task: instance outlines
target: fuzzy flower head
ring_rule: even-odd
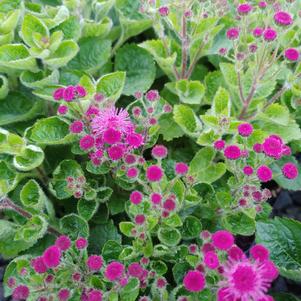
[[[292,180],[298,177],[299,173],[297,166],[293,163],[290,162],[285,164],[284,165],[282,168],[282,172],[284,176],[288,179]]]
[[[185,289],[191,292],[198,292],[202,291],[205,287],[206,283],[204,275],[199,271],[197,270],[190,270],[192,271],[188,271],[184,277],[183,282]]]
[[[238,131],[239,135],[241,135],[243,137],[249,137],[253,132],[253,126],[249,123],[243,123],[238,126]]]
[[[288,26],[292,24],[293,22],[292,16],[288,13],[283,11],[280,11],[275,13],[274,18],[275,23],[281,26]]]
[[[152,165],[148,167],[146,173],[147,180],[150,182],[158,182],[162,179],[163,175],[163,171],[161,167],[156,165]]]
[[[92,271],[96,271],[100,270],[103,265],[103,258],[101,256],[95,255],[91,255],[87,260],[86,265],[87,263],[88,268]]]
[[[273,173],[272,175],[272,171],[268,166],[264,165],[261,165],[257,170],[257,175],[258,177],[261,182],[268,182],[272,179]]]
[[[29,296],[29,294],[30,292],[28,287],[24,285],[20,285],[16,287],[13,291],[12,295],[14,300],[26,300]]]
[[[230,40],[236,40],[239,36],[239,29],[237,28],[230,28],[226,33],[227,38]]]
[[[220,289],[218,292],[218,301],[237,300],[245,301],[266,300],[267,295],[266,294],[272,282],[278,274],[275,270],[273,263],[267,260],[263,262],[249,260],[246,257],[240,260],[228,260],[223,267],[223,279],[220,283]],[[270,269],[272,272],[268,273]],[[272,263],[273,267],[270,266]]]
[[[86,239],[82,237],[79,238],[75,241],[75,245],[77,249],[82,250],[80,249],[85,249],[88,245],[88,243]]]
[[[229,145],[231,146],[227,146],[224,150],[224,156],[228,159],[232,160],[236,160],[240,158],[241,156],[241,151],[239,147],[235,145]]]
[[[298,61],[300,57],[300,53],[297,49],[293,48],[289,48],[285,50],[284,55],[286,59],[293,62]]]
[[[212,242],[214,247],[221,250],[228,250],[234,243],[234,239],[233,235],[229,232],[224,230],[219,230],[212,235]]]
[[[137,205],[141,203],[143,199],[143,194],[139,191],[133,191],[130,195],[130,200],[132,204]]]
[[[266,41],[269,42],[274,41],[277,37],[278,33],[277,35],[277,31],[271,28],[266,29],[263,33],[263,36]]]
[[[281,157],[282,151],[283,147],[282,149],[283,144],[281,139],[277,136],[273,135],[265,139],[265,140],[262,145],[263,151],[266,155],[273,158],[278,159]]]
[[[162,145],[157,145],[153,147],[152,151],[152,155],[153,157],[158,159],[162,159],[166,157],[168,153],[168,151],[166,147]]]
[[[182,162],[179,162],[175,164],[175,173],[178,175],[185,175],[188,171],[189,168],[187,164]]]
[[[65,251],[69,249],[71,245],[71,241],[69,237],[65,235],[63,235],[59,236],[56,240],[55,244],[61,251]]]
[[[214,148],[217,150],[223,150],[225,146],[225,141],[223,140],[218,140],[214,142]]]
[[[45,264],[48,268],[53,268],[57,267],[60,263],[61,257],[61,251],[58,247],[54,245],[55,246],[51,246],[46,249],[43,254],[43,260]]]
[[[218,268],[219,264],[219,259],[217,255],[214,251],[210,251],[206,253],[205,252],[204,259],[204,263],[206,267],[210,269],[214,269]]]
[[[241,15],[246,15],[252,11],[252,5],[251,5],[248,3],[242,3],[244,4],[240,4],[237,8],[237,12]]]
[[[125,269],[124,265],[116,261],[114,261],[107,265],[106,269],[104,274],[106,278],[110,281],[114,281],[120,278],[123,274]]]
[[[127,134],[132,132],[134,128],[134,126],[131,121],[129,115],[127,111],[123,109],[119,109],[114,107],[110,107],[102,110],[92,119],[91,126],[96,136],[102,136],[106,130],[111,129],[115,129],[113,130],[118,131],[123,134]]]
[[[58,300],[61,301],[65,301],[69,300],[70,296],[70,291],[68,289],[64,288],[62,289],[58,292]]]

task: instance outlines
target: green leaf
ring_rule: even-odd
[[[221,115],[225,116],[230,117],[231,113],[231,101],[230,96],[227,90],[221,87],[220,87],[216,93],[214,98],[213,100],[212,111],[212,115],[216,116],[217,115]]]
[[[80,49],[77,55],[69,62],[68,66],[70,69],[74,69],[92,73],[99,69],[109,60],[111,53],[111,41],[102,39],[98,37],[90,37],[88,38],[83,38],[79,40],[79,45]]]
[[[72,239],[76,239],[79,237],[85,237],[85,238],[89,237],[89,228],[88,224],[85,219],[73,213],[68,215],[67,215],[60,219],[60,228],[62,232],[63,233],[70,236]]]
[[[188,106],[184,105],[175,105],[174,108],[173,113],[173,117],[176,122],[184,131],[185,132],[189,134],[192,134],[197,131],[199,125],[196,117],[193,110]]]
[[[158,238],[160,241],[162,243],[170,247],[173,247],[177,245],[181,240],[181,234],[178,229],[167,227],[160,227],[158,233]]]
[[[121,71],[118,71],[113,73],[107,74],[103,76],[97,81],[96,85],[96,89],[97,93],[101,93],[102,94],[110,100],[114,102],[119,98],[124,88],[126,77],[126,73]]]
[[[22,151],[22,152],[14,157],[13,162],[14,166],[19,170],[24,171],[29,171],[41,165],[44,159],[44,154],[43,150],[39,147],[34,145],[27,145]]]
[[[43,114],[44,110],[44,103],[36,98],[34,97],[29,98],[26,94],[18,92],[10,92],[6,98],[0,102],[0,126],[8,124],[17,122],[30,120],[39,115],[39,114]]]
[[[72,39],[76,41],[80,37],[81,33],[81,29],[80,22],[78,22],[78,18],[75,16],[70,16],[70,17],[53,29],[55,30],[58,31],[56,30],[62,31],[65,39]]]
[[[290,116],[288,108],[279,104],[276,103],[271,105],[263,112],[265,113],[260,113],[258,116],[259,119],[269,122],[272,122],[281,125],[286,126],[289,124]]]
[[[64,199],[68,198],[72,196],[72,192],[70,192],[67,188],[67,180],[66,182],[67,177],[72,177],[77,178],[83,176],[84,176],[84,174],[81,168],[81,167],[76,161],[72,160],[64,160],[57,166],[53,173],[53,178],[50,183],[50,188],[52,192],[59,199]]]
[[[273,179],[284,189],[286,189],[296,191],[300,190],[301,184],[301,167],[298,161],[292,156],[288,156],[290,157],[284,157],[272,163],[271,167],[273,171],[274,176]],[[299,172],[298,177],[292,180],[285,177],[282,172],[282,168],[286,162],[287,164],[288,162],[295,163],[298,168]]]
[[[148,40],[138,45],[148,51],[154,58],[157,63],[159,66],[163,71],[170,79],[174,79],[174,68],[177,56],[176,52],[171,55],[167,53],[163,43],[162,40]]]
[[[163,261],[151,261],[151,269],[155,271],[157,274],[157,275],[161,276],[165,274],[168,270],[167,266],[166,265]]]
[[[214,163],[213,161],[215,157],[216,153],[212,147],[204,147],[198,152],[196,154],[190,164],[189,173],[190,175],[194,176],[199,183],[206,183],[210,184],[214,182],[224,175],[226,171],[226,167],[224,163],[218,162],[220,163]]]
[[[47,27],[41,20],[34,16],[27,13],[24,17],[23,22],[21,28],[21,35],[23,40],[27,45],[31,47],[35,47],[36,45],[33,39],[33,35],[34,33],[38,33],[43,37],[48,38],[49,36],[49,31]]]
[[[188,270],[191,269],[190,265],[188,263],[184,262],[182,263],[176,263],[173,267],[172,269],[173,277],[177,284],[179,285],[183,283],[183,279]]]
[[[0,100],[3,99],[5,99],[8,94],[9,90],[8,82],[7,78],[3,75],[0,75]]]
[[[37,215],[35,215],[30,218],[23,226],[18,229],[15,235],[15,240],[21,240],[32,244],[36,243],[38,239],[42,238],[46,233],[47,232],[48,224],[44,217]]]
[[[135,301],[137,298],[139,294],[140,287],[140,283],[138,279],[136,278],[131,278],[126,286],[123,287],[120,291],[120,300],[127,301]]]
[[[178,96],[181,102],[188,104],[191,104],[200,105],[202,101],[203,97],[205,93],[205,88],[203,84],[199,81],[191,81],[184,79],[185,80],[180,80],[176,82],[168,83],[167,82],[166,86],[170,91]]]
[[[67,144],[71,143],[75,140],[75,136],[69,132],[69,124],[61,118],[55,116],[50,117],[38,120],[31,129],[30,138],[37,143],[45,145]]]
[[[122,234],[123,234],[128,237],[132,237],[133,236],[132,231],[134,228],[135,230],[135,224],[131,222],[120,222],[119,224],[119,228]]]
[[[7,258],[11,258],[17,256],[20,252],[29,248],[33,245],[36,243],[32,241],[28,242],[21,240],[14,240],[15,235],[17,230],[17,225],[13,223],[3,219],[0,219],[0,252],[3,257]]]
[[[8,44],[0,47],[0,69],[3,68],[9,72],[12,70],[12,71],[17,70],[26,70],[37,71],[37,67],[36,60],[32,57],[31,57],[29,52],[27,48],[22,44]]]
[[[0,196],[6,195],[6,194],[14,189],[19,181],[21,177],[20,174],[17,173],[11,169],[5,161],[0,161]]]
[[[24,185],[20,193],[20,199],[22,203],[25,207],[31,208],[36,210],[41,211],[45,208],[46,198],[45,194],[39,185],[35,180],[31,179]]]
[[[20,153],[25,147],[25,143],[24,139],[17,135],[9,132],[6,130],[2,128],[0,128],[0,153],[4,154],[8,154],[15,155]]]
[[[272,295],[275,299],[277,301],[300,301],[300,299],[295,296],[291,294],[285,293],[272,293]]]
[[[198,238],[202,229],[202,225],[199,219],[193,216],[188,216],[184,221],[182,232],[182,235],[183,239],[189,239]]]
[[[160,130],[160,134],[163,135],[163,139],[166,141],[170,141],[176,138],[182,137],[184,134],[183,130],[182,129],[175,121],[172,114],[165,114],[161,116],[159,120]]]
[[[77,204],[77,206],[78,214],[82,217],[87,221],[89,221],[93,216],[96,212],[98,208],[99,204],[94,200],[88,201],[85,199],[80,199]]]
[[[49,69],[53,70],[58,68],[64,66],[75,57],[79,50],[78,46],[74,41],[70,40],[64,40],[60,45],[55,52],[50,55],[47,59],[44,59],[44,63],[47,65]]]
[[[155,79],[156,73],[156,69],[154,61],[151,55],[145,50],[141,48],[134,44],[127,44],[118,50],[116,54],[115,63],[115,70],[126,71],[126,79],[125,86],[123,92],[126,95],[133,95],[136,91],[145,92],[150,88],[153,83]]]
[[[296,281],[301,281],[301,235],[300,237],[301,229],[301,223],[292,219],[284,218],[275,218],[275,219],[257,223],[256,228],[256,242],[262,244],[269,249],[271,259],[278,267],[281,275]]]
[[[140,5],[141,5],[139,0],[116,0],[116,7],[119,14],[119,21],[121,26],[122,34],[119,43],[121,44],[131,37],[138,35],[147,29],[151,27],[152,23],[150,19],[145,18],[145,16],[139,12]]]
[[[104,245],[101,253],[105,261],[116,260],[118,260],[120,254],[123,249],[123,245],[122,247],[121,244],[116,241],[112,240],[108,240]]]
[[[23,71],[20,76],[20,80],[23,85],[29,88],[42,88],[50,85],[57,84],[59,79],[59,74],[58,70],[55,70],[51,71],[47,70],[46,72],[42,72],[42,71],[35,73],[28,71]]]
[[[89,239],[89,253],[93,254],[97,254],[100,253],[106,242],[110,240],[116,241],[117,243],[121,243],[121,237],[119,233],[112,220],[108,220],[105,224],[98,225],[91,229]]]
[[[85,21],[82,32],[82,37],[99,37],[103,38],[107,36],[109,33],[113,25],[113,23],[111,19],[107,17],[105,17],[105,18],[98,22],[93,21],[89,20],[85,20]]]
[[[222,224],[224,228],[236,235],[250,236],[254,234],[255,230],[255,217],[256,216],[252,217],[243,212],[240,212],[236,213],[230,214],[222,218]]]

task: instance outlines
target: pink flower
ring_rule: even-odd
[[[282,172],[285,177],[292,180],[298,177],[299,173],[298,169],[296,165],[292,163],[286,163],[282,168]]]
[[[139,172],[139,171],[136,167],[132,167],[128,169],[127,173],[127,177],[130,178],[136,178],[138,176]]]
[[[169,8],[167,6],[163,6],[161,7],[160,7],[158,11],[159,11],[159,14],[163,17],[164,17],[168,16],[169,12]]]
[[[263,28],[257,27],[253,30],[253,33],[254,37],[261,37],[262,35],[264,30],[262,29]]]
[[[135,223],[139,225],[140,225],[144,224],[145,220],[145,216],[143,214],[139,214],[135,216]]]
[[[44,251],[43,256],[43,260],[45,264],[48,268],[53,268],[57,267],[60,263],[61,257],[61,250],[56,246],[50,246]]]
[[[282,149],[282,141],[276,137],[275,136],[271,136],[267,138],[266,138],[263,144],[262,145],[263,150],[266,155],[270,157],[277,158],[277,159],[281,157]]]
[[[104,274],[106,278],[110,281],[114,281],[118,279],[123,275],[124,271],[124,265],[116,261],[114,261],[107,265],[106,269]]]
[[[277,31],[271,28],[266,29],[263,33],[263,36],[266,41],[274,41],[277,37]]]
[[[166,147],[162,145],[157,145],[153,147],[152,151],[152,155],[153,157],[158,159],[159,158],[161,159],[166,157],[168,153],[168,151]]]
[[[91,271],[96,271],[100,270],[103,265],[103,258],[100,256],[96,255],[92,255],[90,256],[89,256],[86,263],[88,267]]]
[[[242,15],[245,15],[252,11],[252,5],[251,5],[247,3],[242,3],[244,4],[240,4],[237,8],[237,12]]]
[[[291,25],[293,22],[293,20],[290,14],[286,12],[282,11],[278,11],[280,12],[275,13],[274,18],[274,20],[278,25],[285,26]]]
[[[215,247],[221,250],[228,250],[234,243],[234,239],[233,235],[229,232],[225,230],[219,230],[212,235],[212,242],[214,246]]]
[[[191,292],[198,292],[202,291],[205,287],[206,282],[203,274],[197,270],[189,271],[188,271],[184,277],[183,282],[185,289]]]
[[[268,166],[264,165],[260,166],[257,170],[257,175],[260,181],[263,182],[267,182],[271,180],[272,178],[272,171]]]
[[[98,112],[98,113],[92,120],[91,125],[92,129],[96,136],[102,136],[105,131],[110,128],[112,128],[116,130],[121,132],[123,134],[127,134],[133,132],[134,126],[131,121],[129,115],[127,111],[123,109],[118,109],[114,107],[110,107],[102,110]]]
[[[55,90],[53,94],[53,98],[56,100],[60,100],[63,99],[64,92],[65,88],[59,88]]]
[[[252,167],[250,166],[245,166],[243,169],[243,173],[248,176],[252,175],[254,171]]]
[[[165,278],[161,277],[158,279],[157,278],[156,286],[160,289],[165,288],[167,284],[167,282]]]
[[[64,89],[63,97],[66,102],[71,102],[75,97],[75,88],[72,86],[68,86],[68,87]]]
[[[88,293],[87,300],[88,301],[102,301],[102,292],[99,290],[92,290],[92,291]]]
[[[165,104],[163,107],[163,109],[164,113],[168,113],[172,112],[172,106],[168,104]]]
[[[258,260],[261,262],[262,262],[269,259],[269,251],[263,246],[259,244],[258,244],[254,246],[250,249],[250,255],[251,255],[253,259]]]
[[[67,114],[68,110],[68,107],[64,105],[60,105],[58,108],[57,112],[59,115],[63,115]]]
[[[235,246],[233,246],[227,251],[229,258],[230,259],[234,261],[239,261],[245,258],[246,258],[246,257],[242,250],[238,247],[234,245]]]
[[[218,300],[247,300],[260,300],[260,298],[264,298],[267,291],[271,284],[271,279],[267,278],[265,273],[266,269],[263,264],[257,261],[252,263],[246,258],[241,261],[227,261],[224,265],[224,273],[222,274],[224,278],[220,283],[220,289],[218,294],[219,298]]]
[[[217,150],[223,150],[225,146],[225,141],[223,140],[218,140],[214,142],[214,148]]]
[[[31,260],[31,265],[35,272],[36,272],[40,274],[46,273],[48,269],[44,262],[44,261],[42,256],[35,258]]]
[[[70,132],[76,134],[81,133],[83,131],[84,125],[82,121],[78,120],[76,121],[74,121],[69,127]]]
[[[136,205],[140,204],[141,203],[143,198],[143,194],[139,191],[133,191],[130,196],[130,199],[131,203],[135,204]]]
[[[61,301],[65,301],[69,300],[70,296],[70,291],[68,289],[64,288],[62,290],[61,288],[59,292],[58,293],[58,300]]]
[[[82,237],[79,238],[75,241],[75,245],[77,249],[82,250],[80,249],[85,249],[87,247],[88,243],[86,239]]]
[[[175,173],[178,175],[185,175],[188,171],[189,168],[188,165],[182,162],[178,162],[180,163],[176,163],[175,166]]]
[[[231,146],[227,146],[224,150],[224,155],[226,158],[231,160],[235,160],[239,159],[241,155],[241,151],[239,147],[235,145],[229,145]]]
[[[136,161],[136,156],[131,154],[127,154],[126,156],[125,154],[124,161],[126,164],[134,164]]]
[[[282,148],[282,155],[286,156],[290,156],[292,153],[291,148],[289,146],[285,145],[283,145]]]
[[[140,116],[142,112],[141,108],[139,107],[133,107],[132,112],[132,113],[136,119],[137,118],[140,117]]]
[[[108,128],[103,134],[103,141],[108,144],[115,144],[120,142],[121,140],[121,132],[118,131],[112,128]]]
[[[230,28],[226,33],[227,38],[230,40],[234,40],[238,38],[239,36],[239,29],[237,28]]]
[[[163,171],[162,171],[161,167],[160,167],[156,165],[152,165],[148,167],[146,172],[146,176],[148,180],[148,181],[153,182],[158,182],[162,179],[163,175]]]
[[[271,281],[275,280],[278,277],[279,273],[278,269],[277,268],[273,262],[269,260],[267,260],[262,262],[262,266],[264,271],[263,272],[264,277]]]
[[[267,3],[264,1],[260,1],[258,4],[259,7],[262,8],[262,9],[267,7]]]
[[[143,145],[143,136],[141,134],[137,133],[133,133],[135,132],[128,134],[126,138],[126,141],[128,145],[135,149],[136,149]]]
[[[71,241],[69,237],[64,235],[59,236],[56,240],[55,244],[61,251],[65,251],[69,249],[71,245]]]
[[[105,98],[105,96],[104,95],[100,93],[96,93],[94,96],[94,100],[99,103],[103,101]]]
[[[118,161],[119,160],[123,157],[124,153],[124,151],[123,147],[122,147],[118,145],[115,145],[108,148],[107,152],[110,159],[114,161]]]
[[[254,143],[253,150],[257,153],[261,153],[263,150],[262,144],[256,143],[255,145]]]
[[[216,269],[219,265],[219,259],[217,255],[214,251],[210,251],[206,253],[205,252],[204,259],[204,264],[210,269]]]
[[[7,286],[10,288],[14,288],[16,284],[16,279],[13,277],[9,277],[7,281]]]
[[[243,123],[238,126],[238,132],[241,136],[245,137],[249,137],[253,132],[253,126],[249,123]]]
[[[29,294],[30,292],[28,287],[24,285],[20,285],[16,287],[13,291],[12,295],[14,300],[26,300],[29,296]]]
[[[79,144],[81,149],[84,150],[88,150],[92,148],[93,147],[95,142],[94,139],[91,135],[85,135],[85,136],[81,138]]]
[[[168,211],[174,211],[176,207],[176,204],[174,200],[172,199],[167,199],[163,204],[163,208]]]
[[[157,193],[152,193],[150,197],[151,201],[154,205],[157,205],[161,203],[162,198],[161,194]]]
[[[85,88],[80,85],[76,85],[78,86],[75,86],[75,91],[77,95],[77,96],[81,98],[86,96],[87,94],[86,90],[85,89]]]
[[[133,263],[131,263],[128,267],[128,271],[129,275],[133,277],[140,278],[143,272],[143,268],[142,267],[139,263],[135,262]]]
[[[300,56],[300,52],[296,49],[294,48],[290,48],[284,51],[286,52],[284,54],[287,59],[291,61],[298,61]]]

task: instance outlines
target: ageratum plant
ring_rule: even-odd
[[[292,288],[301,284],[301,223],[293,218],[275,217],[274,202],[282,190],[301,191],[300,159],[301,143],[300,115],[301,75],[300,46],[301,34],[301,2],[297,0],[260,1],[184,0],[1,0],[0,8],[0,255],[7,263],[3,281],[4,295],[14,300],[45,301],[264,301],[299,300],[292,293],[298,290],[280,291],[277,282],[289,280]]]

